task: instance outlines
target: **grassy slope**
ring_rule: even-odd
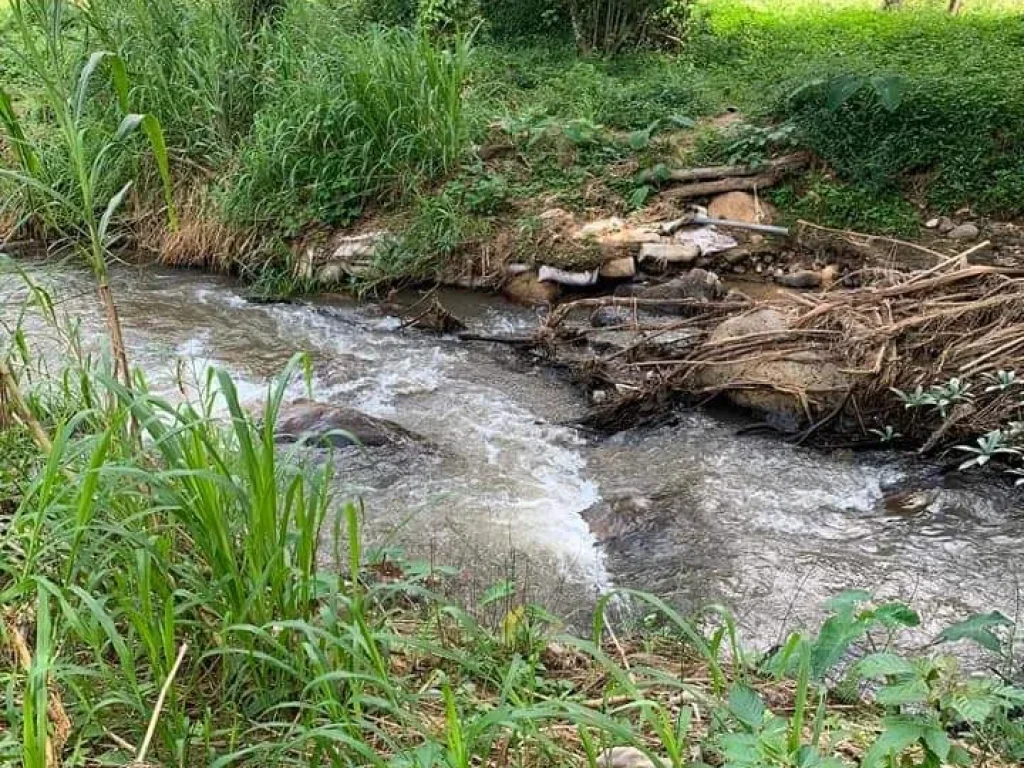
[[[931,7],[884,13],[864,1],[825,4],[801,0],[785,3],[750,3],[739,0],[706,0],[694,32],[681,54],[644,54],[611,63],[578,60],[563,49],[485,48],[479,58],[479,77],[486,83],[478,113],[588,120],[617,129],[641,129],[659,117],[701,117],[735,106],[754,124],[794,122],[793,140],[812,146],[852,187],[821,178],[797,189],[782,189],[778,200],[793,213],[837,224],[910,234],[917,225],[918,210],[903,199],[909,194],[932,209],[949,211],[964,204],[975,204],[984,212],[1013,216],[1021,214],[1024,102],[1017,84],[1024,73],[1024,16],[1006,14],[997,2],[971,8],[972,12],[956,19]],[[894,115],[883,114],[871,103],[834,114],[791,106],[787,97],[807,81],[844,73],[901,75],[910,86],[905,103]],[[764,149],[755,131],[751,141],[702,141],[688,158],[674,151],[645,160],[682,162],[756,155]],[[620,185],[626,196],[630,185]]]

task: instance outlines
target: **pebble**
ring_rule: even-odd
[[[597,764],[602,768],[655,768],[655,763],[642,751],[634,747],[614,747],[603,752]]]
[[[945,215],[938,218],[936,228],[939,233],[944,235],[954,229],[956,225],[954,221]]]
[[[631,320],[629,313],[614,306],[603,306],[594,310],[590,317],[590,324],[596,328],[602,328],[628,324]]]
[[[980,233],[979,227],[972,223],[965,223],[955,227],[946,234],[947,237],[954,240],[962,240],[967,241],[977,239]]]

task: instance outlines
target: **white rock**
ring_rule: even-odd
[[[924,227],[930,229],[936,229],[939,225],[939,218],[933,218],[924,223]]]
[[[613,747],[602,753],[598,763],[601,768],[656,768],[656,764],[642,751],[634,747]]]
[[[651,261],[662,264],[687,264],[692,262],[702,254],[699,245],[692,243],[646,243],[641,246],[639,259],[642,263],[646,261]]]
[[[565,270],[548,266],[540,266],[538,278],[541,282],[547,282],[576,287],[584,287],[594,285],[598,281],[599,270],[577,272]]]

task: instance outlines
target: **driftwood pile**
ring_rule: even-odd
[[[1024,271],[969,264],[969,252],[945,260],[929,269],[906,272],[868,266],[845,281],[857,287],[836,286],[818,293],[786,292],[766,300],[738,300],[735,293],[722,302],[691,299],[647,301],[626,297],[585,298],[555,308],[533,340],[555,359],[571,366],[595,394],[594,424],[619,427],[681,398],[694,402],[724,396],[736,403],[798,422],[805,437],[828,424],[863,433],[889,425],[929,445],[967,438],[997,428],[1020,403],[1020,392],[986,387],[985,375],[1002,370],[1024,372]],[[894,393],[947,382],[953,377],[972,383],[971,399],[954,406],[943,420],[923,410],[907,410]],[[586,317],[600,307],[613,307],[618,324],[593,327]]]

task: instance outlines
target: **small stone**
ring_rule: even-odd
[[[636,262],[632,256],[628,256],[610,260],[603,263],[599,269],[599,273],[601,277],[609,279],[622,279],[635,277],[636,273]]]
[[[505,296],[514,302],[530,305],[550,304],[556,301],[560,294],[560,288],[558,284],[550,282],[541,282],[533,271],[516,275],[506,282],[502,290]]]
[[[630,292],[638,298],[662,300],[697,299],[707,301],[719,300],[727,291],[716,274],[699,268],[695,268],[680,276],[660,285],[639,288]]]
[[[793,288],[816,288],[821,286],[822,282],[822,275],[818,272],[810,270],[799,270],[776,278],[777,282],[785,286]]]
[[[924,227],[928,229],[935,229],[939,226],[940,220],[939,218],[932,218],[925,222]]]
[[[946,216],[940,216],[938,220],[936,228],[939,233],[945,235],[957,226],[953,220]]]
[[[946,235],[949,239],[967,241],[978,239],[980,232],[979,228],[973,223],[965,223],[951,229]]]
[[[598,763],[601,768],[655,768],[655,763],[642,751],[634,747],[614,747],[603,752]]]
[[[827,287],[831,286],[836,282],[840,275],[838,267],[835,265],[828,265],[823,268],[820,273],[822,286]]]
[[[736,264],[744,261],[751,256],[749,249],[742,247],[737,247],[724,252],[723,257],[728,264]]]
[[[653,262],[663,264],[688,264],[698,258],[701,254],[700,246],[690,243],[645,243],[641,245],[639,260],[643,262]]]
[[[737,264],[732,267],[732,272],[735,274],[746,274],[746,269],[743,265]]]
[[[626,311],[614,306],[602,306],[594,310],[589,319],[592,326],[596,328],[604,328],[628,324],[630,321],[630,315]]]

